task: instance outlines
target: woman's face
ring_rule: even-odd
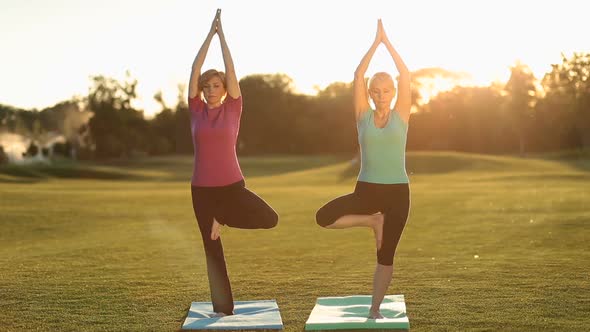
[[[208,105],[215,106],[220,105],[222,98],[226,95],[226,90],[222,81],[219,76],[214,76],[206,82],[203,86],[203,94],[206,101]]]
[[[391,103],[395,95],[395,88],[390,81],[378,79],[373,81],[369,90],[369,94],[374,103],[376,108],[378,109],[391,108]]]

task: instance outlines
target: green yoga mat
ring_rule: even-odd
[[[319,297],[305,325],[305,330],[321,330],[374,329],[402,329],[409,330],[409,320],[406,314],[406,309],[403,295],[391,295],[385,296],[380,308],[381,314],[385,317],[382,319],[371,319],[367,318],[371,304],[371,295],[353,295],[355,296],[335,297]]]
[[[234,315],[222,317],[210,317],[214,314],[211,302],[192,302],[190,309],[182,327],[183,330],[195,330],[199,329],[206,330],[239,330],[268,329],[279,330],[283,329],[283,325],[278,306],[275,300],[262,300],[258,301],[238,301],[234,302]]]

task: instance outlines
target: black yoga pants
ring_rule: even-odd
[[[199,187],[191,186],[193,208],[199,227],[203,241],[206,258],[209,283],[214,312],[233,313],[233,298],[222,247],[221,237],[214,241],[210,237],[214,217],[220,224],[232,227],[246,229],[268,229],[276,226],[278,221],[278,215],[265,201],[252,192],[245,188],[245,181],[240,181],[223,187]]]
[[[400,184],[381,184],[358,181],[356,185],[353,193],[341,196],[329,202],[320,208],[316,214],[316,221],[320,226],[325,227],[333,223],[342,216],[349,215],[368,215],[381,212],[384,216],[383,239],[381,247],[377,252],[377,260],[380,265],[393,265],[394,254],[406,223],[408,217],[410,206],[410,192],[408,183]]]

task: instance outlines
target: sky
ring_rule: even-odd
[[[268,0],[161,0],[0,0],[0,103],[22,108],[43,108],[73,97],[86,95],[91,85],[90,76],[104,75],[123,80],[127,71],[138,81],[138,106],[149,117],[161,110],[152,95],[161,90],[168,105],[176,104],[179,84],[187,83],[194,58],[208,32],[217,7],[222,9],[221,17],[227,42],[233,57],[238,78],[253,74],[284,73],[293,79],[298,92],[312,94],[318,89],[337,81],[351,82],[356,67],[374,39],[378,18],[382,19],[387,35],[411,71],[432,66],[469,74],[471,78],[466,84],[486,85],[494,81],[506,81],[510,75],[509,67],[518,61],[530,66],[538,79],[551,69],[551,63],[561,63],[561,52],[570,57],[574,52],[590,52],[586,22],[590,2],[575,0],[492,0],[359,0],[298,0],[294,1]],[[366,76],[378,71],[396,72],[391,59],[382,45],[375,54]],[[216,36],[210,47],[203,69],[223,67],[219,43]]]

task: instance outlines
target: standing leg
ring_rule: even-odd
[[[384,265],[377,263],[374,275],[373,284],[372,304],[370,310],[369,314],[369,318],[377,319],[383,317],[380,312],[380,306],[386,293],[391,281],[393,273],[393,265]]]
[[[215,200],[212,198],[213,192],[210,188],[198,188],[192,187],[192,199],[194,211],[198,223],[202,238],[206,257],[208,277],[213,308],[216,313],[223,313],[227,315],[233,314],[233,298],[225,261],[221,239],[212,240],[210,236],[215,212]]]
[[[243,181],[224,189],[223,196],[220,200],[220,208],[218,218],[219,223],[232,227],[246,229],[269,229],[275,227],[278,222],[278,214],[261,198],[246,188]]]
[[[401,185],[392,185],[393,191],[386,196],[388,196],[384,213],[385,217],[384,221],[383,242],[382,246],[377,252],[378,263],[375,271],[372,304],[370,311],[370,317],[375,318],[381,318],[382,316],[379,311],[380,305],[391,282],[393,271],[393,261],[395,252],[405,226],[409,212],[410,204],[409,189],[408,185]]]

